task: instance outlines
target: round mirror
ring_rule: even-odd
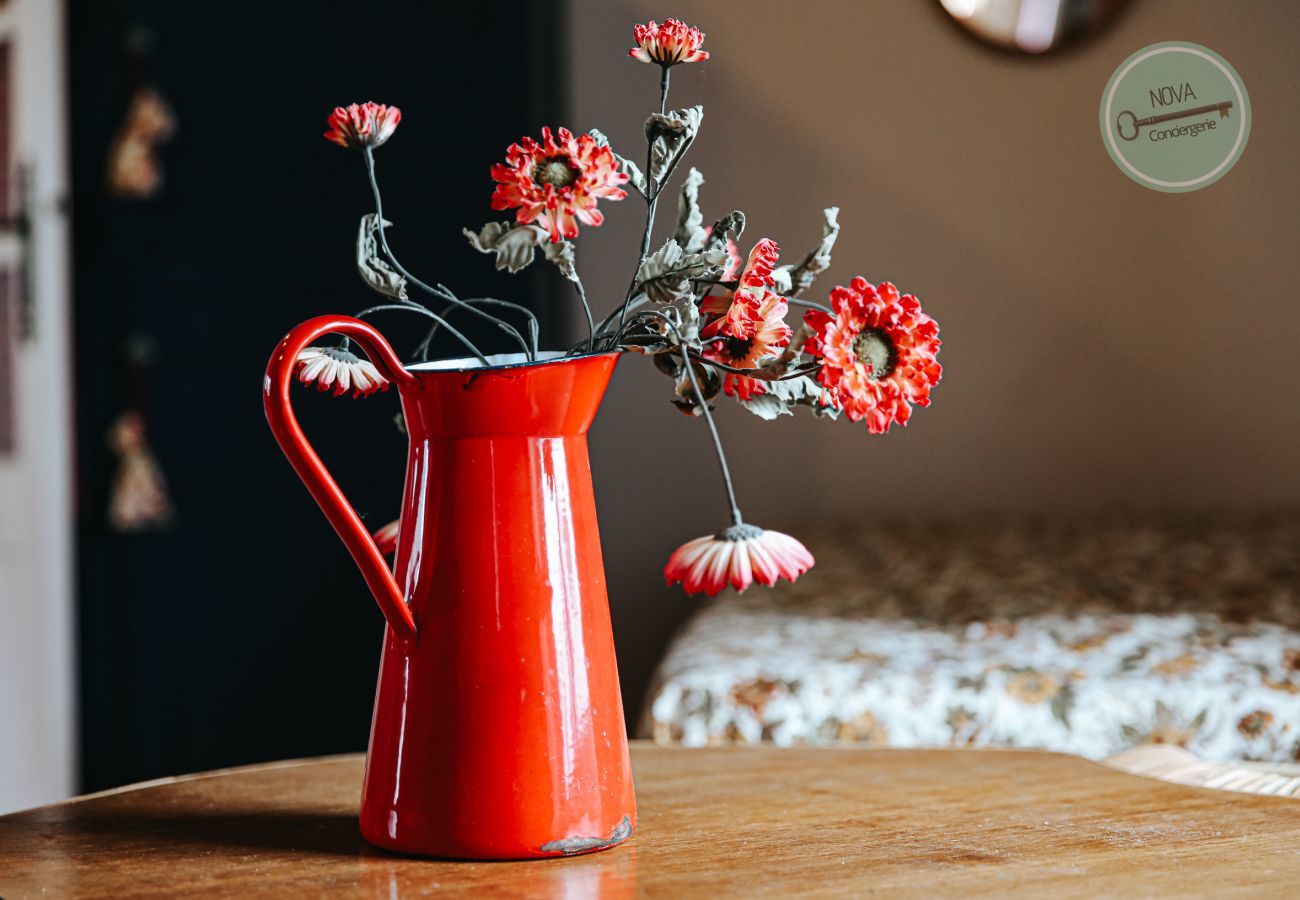
[[[1097,31],[1105,26],[1130,0],[940,0],[945,11],[966,30],[985,42],[1003,49],[1031,54],[1041,54],[1058,48]]]

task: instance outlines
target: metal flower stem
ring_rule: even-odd
[[[359,318],[371,312],[385,310],[404,310],[427,316],[435,321],[436,325],[444,326],[467,347],[484,366],[491,366],[485,356],[462,334],[453,327],[443,318],[422,305],[408,300],[390,304],[384,304],[368,308],[357,313],[354,317]],[[350,339],[346,336],[341,339],[340,348],[346,351],[350,348]]]
[[[441,315],[445,316],[454,308],[460,308],[460,305],[486,304],[506,307],[522,313],[527,318],[529,334],[528,338],[531,344],[534,360],[539,350],[539,322],[537,316],[526,307],[520,304],[495,298],[481,298],[461,299],[442,282],[434,286],[437,295],[450,300],[450,304]],[[427,358],[427,345],[425,349]]]
[[[733,526],[743,524],[743,519],[739,509],[728,465],[722,443],[707,402],[697,380],[687,345],[682,339],[679,329],[666,315],[653,310],[648,310],[638,314],[638,318],[642,316],[651,316],[661,319],[677,339],[685,368],[703,416],[708,426],[714,446],[729,504]]]
[[[620,329],[625,322],[629,306],[634,294],[637,282],[637,276],[648,255],[650,246],[660,191],[660,187],[655,184],[652,165],[654,141],[648,139],[645,174],[648,204],[646,225],[643,234],[638,261],[626,296],[619,313],[619,323]],[[665,114],[670,82],[670,66],[663,64],[660,87],[660,116]],[[670,172],[664,172],[664,180],[668,178]]]
[[[516,329],[501,322],[497,324],[520,343],[527,359],[534,359],[538,350],[538,328],[536,317],[522,305],[493,298],[476,298],[472,300],[463,300],[440,283],[435,290],[429,291],[431,295],[442,299],[448,303],[441,313],[443,317],[458,309],[465,309],[476,303],[499,305],[522,311],[529,319],[531,351]],[[426,360],[430,343],[436,332],[437,327],[436,323],[417,347],[415,354]]]
[[[400,311],[413,312],[427,317],[435,321],[435,326],[440,325],[446,328],[466,344],[485,367],[490,366],[488,360],[465,338],[440,316],[422,305],[408,301],[394,303],[382,304],[366,308],[356,313],[354,318],[361,318],[372,313],[382,311]],[[344,337],[343,349],[348,349],[348,339]]]
[[[586,349],[588,353],[592,352],[594,348],[595,332],[595,326],[592,311],[582,283],[576,272],[576,262],[575,265],[573,282],[582,305],[588,325],[589,331]]]
[[[532,359],[536,359],[539,350],[538,335],[538,324],[535,316],[525,308],[513,303],[492,298],[472,298],[462,299],[443,308],[439,315],[445,318],[451,311],[462,305],[489,304],[506,306],[519,309],[527,313],[529,317],[529,338],[532,348]],[[430,345],[438,330],[441,326],[441,322],[435,322],[420,344],[416,348],[413,355],[422,360],[427,360]],[[450,294],[451,292],[442,285],[437,286]]]
[[[792,297],[785,297],[788,304],[815,309],[826,313],[833,316],[835,315],[834,310],[827,306],[816,302]]]
[[[733,525],[741,525],[743,521],[738,505],[726,458],[717,428],[694,372],[694,366],[686,346],[678,337],[682,352],[683,362],[701,410],[709,429],[714,445],[730,508]]]
[[[376,228],[381,248],[394,269],[411,283],[430,294],[442,298],[463,308],[503,329],[519,342],[526,355],[531,359],[532,355],[529,347],[522,334],[510,324],[473,306],[465,304],[452,294],[439,292],[411,274],[400,264],[388,244],[386,237],[381,195],[376,176],[373,146],[366,144],[363,149],[367,172],[376,208]],[[486,358],[471,341],[444,320],[442,324],[446,329],[463,342],[484,365],[488,365]],[[408,300],[404,303],[421,308],[420,304]]]
[[[779,375],[764,374],[765,370],[759,367],[751,368],[739,368],[697,355],[692,357],[697,361],[728,373],[740,375],[764,381],[779,381],[788,380],[810,374],[817,370],[817,366],[808,366],[786,373]]]
[[[435,286],[435,295],[446,299],[450,298],[450,304],[439,314],[445,318],[452,310],[468,305],[480,304],[499,305],[518,310],[528,318],[529,338],[532,348],[532,359],[535,359],[539,349],[539,327],[537,318],[531,311],[519,304],[494,298],[481,298],[461,299],[444,284],[440,283]],[[430,344],[439,326],[436,322],[413,354],[426,361]]]

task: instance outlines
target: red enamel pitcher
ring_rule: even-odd
[[[299,325],[280,342],[269,363],[264,384],[265,412],[277,441],[359,566],[387,621],[362,796],[360,824],[364,839],[386,849],[439,857],[497,859],[561,856],[602,849],[626,840],[636,825],[635,803],[585,437],[618,360],[610,353],[484,368],[474,360],[404,366],[379,332],[362,320],[324,315]],[[349,336],[398,390],[410,440],[395,564],[390,570],[368,531],[304,436],[291,407],[290,394],[299,352],[329,333]]]

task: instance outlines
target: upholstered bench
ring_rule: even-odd
[[[1070,521],[1042,518],[973,518],[956,524],[917,523],[802,533],[819,562],[799,583],[708,600],[676,638],[658,670],[641,731],[659,742],[698,745],[767,742],[783,745],[853,742],[904,747],[935,746],[1037,747],[1099,758],[1145,744],[1175,744],[1209,760],[1300,761],[1300,509],[1261,514],[1154,520],[1103,518]]]

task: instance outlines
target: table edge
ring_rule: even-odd
[[[1227,798],[1233,797],[1284,803],[1295,802],[1300,798],[1247,793],[1226,789],[1177,782],[1127,770],[1105,762],[1059,751],[1035,748],[975,747],[873,747],[854,745],[813,745],[793,747],[770,745],[688,747],[680,745],[660,745],[646,738],[629,741],[631,751],[699,752],[738,751],[757,754],[815,751],[821,753],[898,753],[917,752],[966,755],[1016,755],[1063,758],[1097,768],[1114,775],[1162,785],[1168,788],[1209,793]],[[8,818],[154,788],[186,783],[234,774],[249,774],[323,763],[365,760],[365,752],[354,752],[260,762],[140,781],[39,805],[11,811],[0,816],[0,823]]]

